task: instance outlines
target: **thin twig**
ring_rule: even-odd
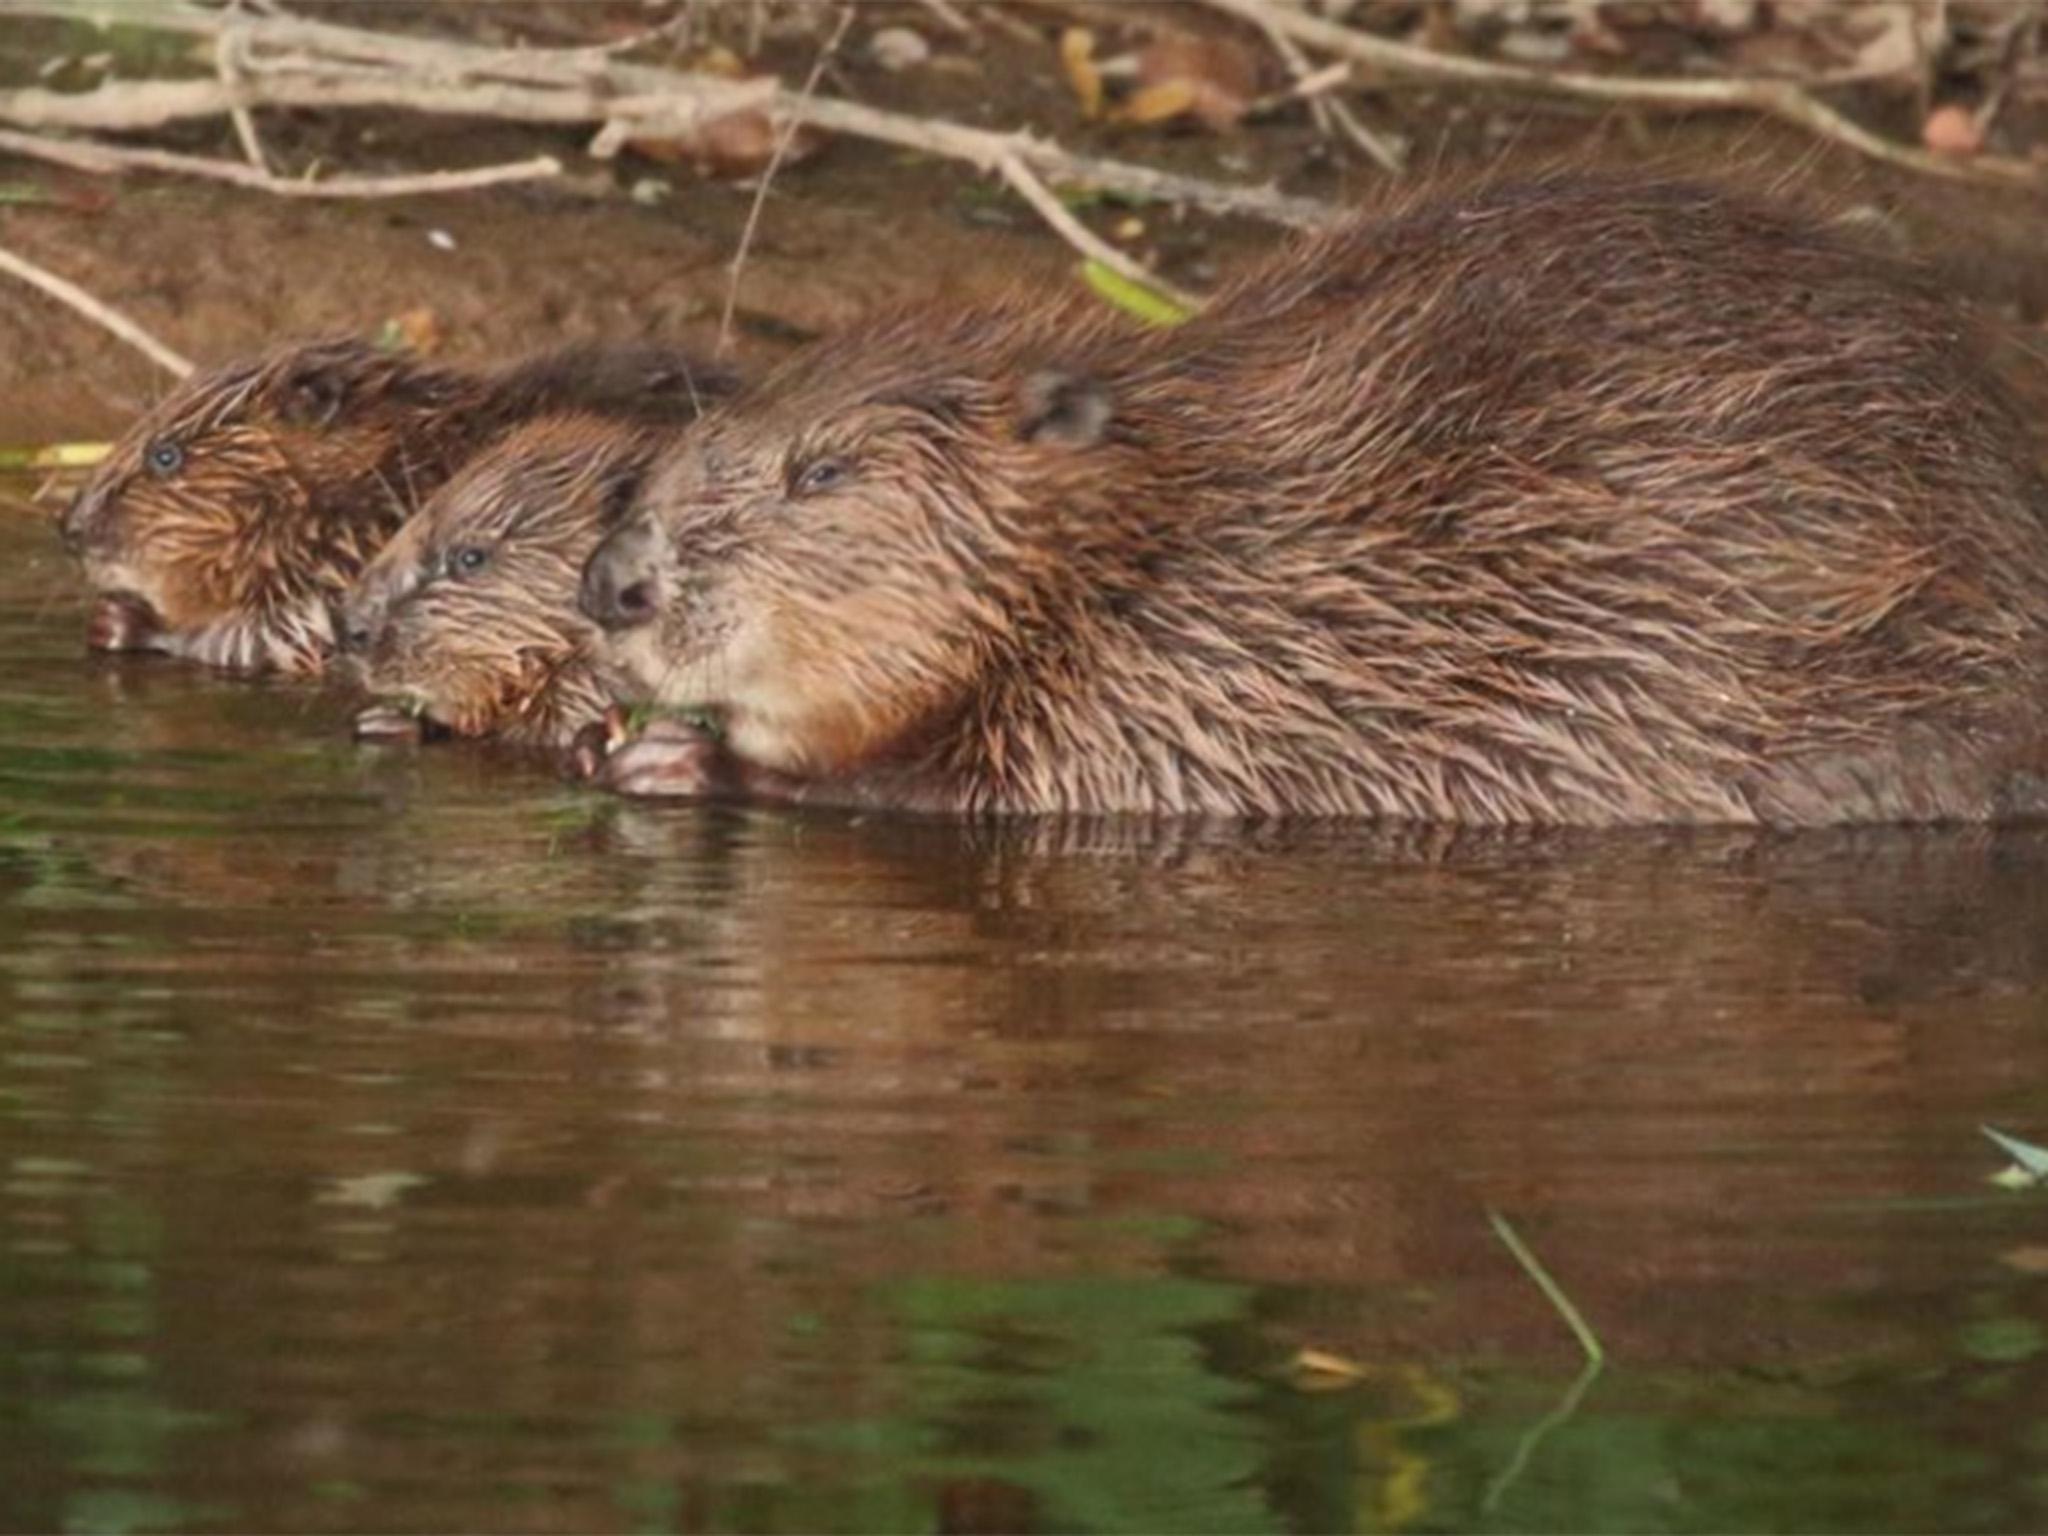
[[[1100,238],[1075,217],[1028,167],[1015,157],[1007,157],[998,164],[999,174],[1051,227],[1082,254],[1103,264],[1138,286],[1159,292],[1186,310],[1200,310],[1202,299],[1168,282]]]
[[[723,357],[729,350],[742,272],[773,179],[788,151],[800,126],[800,119],[792,114],[777,136],[770,158],[759,180],[730,268],[728,289],[715,345],[715,356]],[[818,53],[799,96],[800,103],[810,99],[829,61],[844,39],[853,19],[853,7],[849,4],[843,7],[834,32]]]
[[[1272,23],[1270,18],[1262,17],[1256,22],[1296,82],[1299,97],[1307,100],[1316,122],[1327,130],[1332,123],[1372,160],[1391,175],[1400,175],[1406,167],[1398,147],[1366,126],[1344,103],[1324,93],[1345,80],[1351,72],[1347,62],[1342,74],[1326,81],[1322,72],[1317,71],[1292,38]]]
[[[231,161],[144,148],[110,145],[94,141],[54,139],[0,128],[0,149],[96,174],[116,174],[130,170],[146,170],[218,180],[280,196],[301,198],[368,199],[460,191],[560,175],[562,163],[548,156],[490,167],[392,176],[338,176],[317,181],[279,177]]]
[[[253,114],[247,106],[238,101],[230,109],[231,119],[245,156],[252,167],[267,176],[275,173],[266,154],[257,130]],[[233,28],[223,28],[217,40],[215,52],[216,73],[231,96],[237,96],[242,73],[239,63],[238,33]],[[237,5],[231,3],[230,10],[238,9]]]
[[[1659,109],[1709,111],[1748,110],[1788,122],[1876,159],[1951,179],[2042,184],[2042,173],[2028,161],[1993,156],[1951,157],[1892,141],[1869,131],[1792,82],[1760,78],[1672,79],[1545,70],[1445,53],[1381,37],[1266,0],[1204,0],[1207,5],[1267,30],[1282,32],[1307,47],[1396,75],[1444,82],[1527,90]]]
[[[194,370],[193,363],[155,338],[140,326],[73,283],[0,246],[0,269],[50,296],[98,324],[146,354],[163,369],[182,379]]]

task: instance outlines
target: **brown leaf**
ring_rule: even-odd
[[[423,356],[436,354],[445,342],[445,326],[435,310],[426,306],[418,306],[399,313],[389,323],[389,329],[404,347]]]
[[[716,117],[684,133],[654,138],[633,138],[628,144],[636,153],[660,163],[690,163],[705,175],[726,178],[741,178],[761,173],[773,159],[780,129],[765,111],[747,110]],[[825,137],[813,129],[798,127],[781,162],[787,167],[810,157],[821,148]]]
[[[1137,90],[1118,117],[1125,121],[1154,122],[1185,113],[1213,131],[1227,131],[1238,123],[1258,95],[1258,69],[1256,57],[1232,39],[1168,35],[1148,45],[1137,57]],[[1163,112],[1164,103],[1181,102],[1174,112]],[[1137,116],[1142,101],[1149,115]]]
[[[2038,1245],[2024,1245],[2000,1254],[2000,1262],[2010,1268],[2026,1274],[2048,1274],[2048,1246]]]
[[[1923,144],[1937,153],[1959,156],[1970,156],[1980,151],[1983,145],[1983,130],[1971,109],[1952,103],[1935,108],[1924,121],[1922,130]]]
[[[1354,1385],[1366,1376],[1367,1368],[1350,1358],[1330,1352],[1309,1348],[1301,1348],[1289,1363],[1295,1387],[1305,1391],[1336,1391]]]

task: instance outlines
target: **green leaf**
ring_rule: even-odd
[[[1099,261],[1091,259],[1084,262],[1081,269],[1083,280],[1099,297],[1145,323],[1160,326],[1170,326],[1182,323],[1191,317],[1190,311],[1154,290],[1128,278]]]

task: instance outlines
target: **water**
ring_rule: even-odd
[[[2048,837],[2039,832],[1453,839],[1363,832],[978,834],[880,819],[635,807],[570,790],[540,768],[461,749],[361,750],[345,739],[346,699],[81,653],[82,613],[49,532],[15,513],[0,529],[0,1527],[87,1530],[1986,1530],[2048,1527],[2048,1196],[1997,1191],[1982,1120],[2048,1141]],[[1587,1380],[1572,1332],[1487,1219],[1508,1218],[1606,1345],[1606,1369]]]

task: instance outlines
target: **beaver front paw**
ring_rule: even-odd
[[[678,719],[656,718],[629,736],[624,714],[614,709],[601,721],[582,728],[569,750],[571,770],[578,778],[614,792],[634,797],[703,798],[731,791],[731,766],[720,740],[701,727]]]
[[[352,722],[352,732],[356,740],[401,743],[422,741],[426,734],[422,716],[386,702],[368,706],[357,713]]]
[[[101,595],[94,604],[87,628],[87,644],[91,649],[108,652],[128,652],[152,649],[158,632],[157,616],[146,602],[132,594],[115,592]]]

